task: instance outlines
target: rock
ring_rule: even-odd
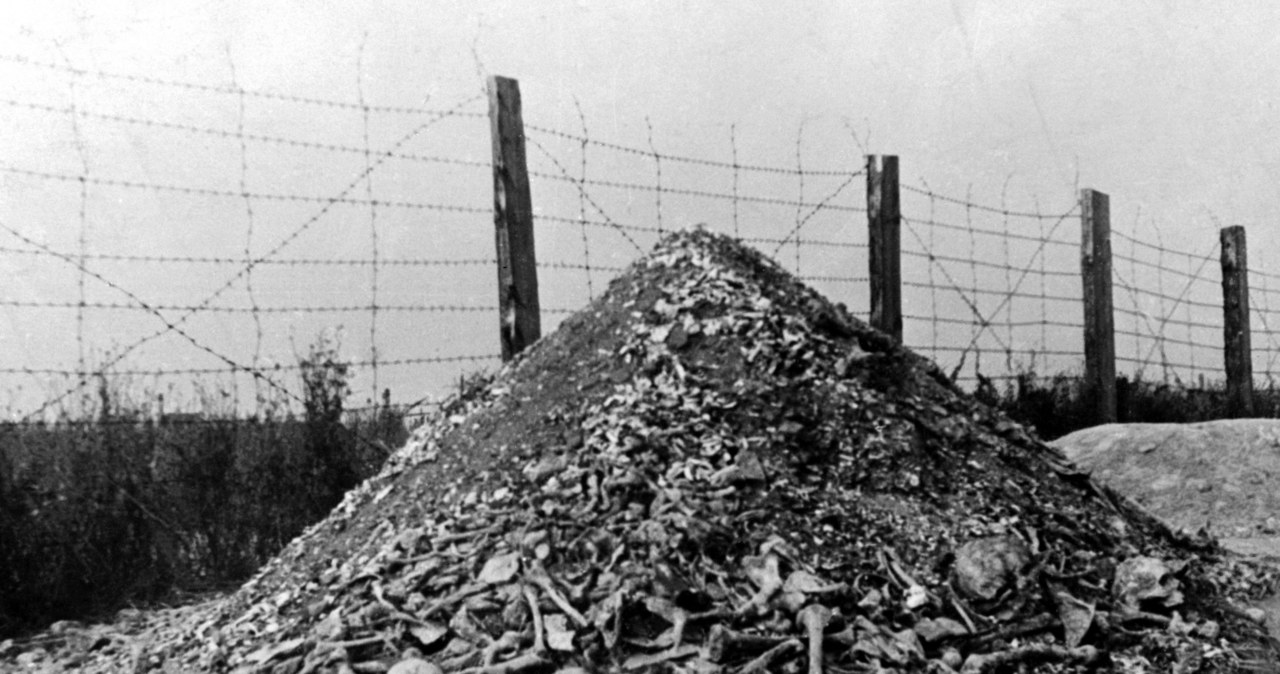
[[[417,657],[413,657],[399,661],[388,670],[387,674],[443,674],[443,670],[439,666]]]
[[[314,644],[306,638],[300,637],[266,645],[249,654],[246,658],[250,663],[261,664],[276,660],[281,660],[289,658],[309,650]]]
[[[1144,603],[1152,602],[1164,607],[1171,607],[1182,603],[1183,597],[1179,589],[1179,581],[1173,577],[1173,570],[1162,560],[1144,556],[1139,556],[1124,560],[1116,569],[1113,587],[1113,594],[1121,605],[1138,611]]]
[[[48,629],[50,633],[57,634],[66,634],[80,631],[84,629],[84,624],[78,621],[70,620],[60,620],[51,624]]]
[[[689,337],[687,331],[682,325],[675,325],[665,339],[665,342],[669,349],[678,350],[684,348],[689,342]]]
[[[1195,629],[1195,633],[1204,638],[1209,640],[1216,639],[1220,633],[1220,626],[1218,622],[1211,620],[1207,620],[1196,625]]]
[[[935,642],[946,638],[965,635],[969,633],[969,629],[956,620],[944,617],[938,618],[925,618],[916,623],[913,628],[924,642]]]
[[[995,599],[1001,591],[1013,583],[1022,569],[1030,560],[1029,552],[1024,542],[1016,536],[1004,535],[973,540],[963,545],[957,550],[953,571],[957,589],[971,598],[989,601]]]

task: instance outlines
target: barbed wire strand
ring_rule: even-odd
[[[797,130],[795,148],[796,173],[797,183],[797,203],[803,203],[805,195],[805,176],[802,152],[802,145],[805,126],[805,121],[802,117]],[[801,208],[797,206],[794,213],[796,240],[794,249],[795,265],[795,272],[798,276],[801,272],[801,256],[799,238],[799,233],[804,223],[801,217]]]
[[[1029,292],[1022,292],[1005,288],[996,289],[980,287],[975,290],[967,287],[962,287],[958,290],[967,294],[985,297],[1004,298],[1011,295],[1015,298],[1024,299],[1038,299],[1040,295]],[[1082,299],[1077,296],[1051,294],[1046,298],[1051,302],[1073,303],[1078,305]],[[900,283],[904,287],[926,289],[931,286],[928,282],[904,280]],[[994,326],[999,322],[995,312],[985,317],[988,323]]]
[[[938,311],[937,290],[934,265],[932,259],[932,253],[925,255],[929,261],[926,265],[928,280],[930,286],[931,312],[933,319],[931,324],[932,338],[932,347],[936,350],[939,345],[939,328]],[[930,251],[936,250],[936,228],[930,226],[928,247]],[[936,214],[936,200],[929,199],[929,207],[930,221],[934,221]]]
[[[375,398],[379,395],[378,342],[377,336],[378,332],[379,251],[378,207],[374,197],[374,181],[370,135],[370,111],[366,101],[364,89],[363,62],[368,36],[367,30],[363,35],[359,47],[356,62],[356,85],[358,101],[361,108],[362,130],[365,170],[363,179],[366,197],[369,202],[369,228],[371,252],[370,279],[369,348],[372,376],[372,388]]]
[[[1179,369],[1187,371],[1192,374],[1199,373],[1199,374],[1208,373],[1218,374],[1218,371],[1213,368],[1188,362],[1170,361],[1169,366],[1171,374],[1165,382],[1171,381],[1183,388],[1191,389],[1193,388],[1184,383],[1178,373]],[[1118,363],[1126,363],[1138,365],[1141,368],[1143,364],[1141,360],[1136,358],[1118,355],[1116,359]],[[1204,390],[1201,386],[1199,390]]]
[[[1040,266],[1040,308],[1041,320],[1039,344],[1043,347],[1047,347],[1047,256],[1041,254],[1039,258]],[[1041,239],[1047,239],[1047,234],[1045,230],[1045,220],[1037,220],[1040,235]],[[1041,355],[1040,369],[1045,370],[1048,366],[1047,358]],[[1034,197],[1036,211],[1040,210],[1039,196]],[[1033,356],[1032,369],[1036,369],[1036,364]]]
[[[71,182],[83,181],[91,184],[115,187],[241,199],[247,195],[237,190],[207,188],[123,179],[88,177],[71,174],[40,171],[18,167],[10,164],[0,164],[0,171],[31,177]],[[368,206],[372,202],[368,199],[344,196],[332,197],[313,195],[256,192],[247,194],[249,198],[262,201],[312,203],[321,205],[325,214],[335,205]],[[471,214],[487,214],[489,210],[482,207],[453,204],[399,200],[374,200],[377,206],[384,207]]]
[[[586,202],[583,190],[578,192],[578,198],[580,226],[583,248],[584,269],[589,301],[594,299],[592,272],[590,261],[590,247],[586,222]],[[584,139],[589,136],[585,115],[577,96],[573,99],[583,138],[579,148],[581,161],[580,165],[579,184],[585,184],[588,176],[587,143]]]
[[[650,118],[646,115],[644,119],[646,124],[648,143],[654,163],[655,171],[655,206],[658,237],[662,238],[664,233],[662,195],[663,191],[662,178],[662,157],[657,151],[654,143],[653,128]]]
[[[662,186],[662,192],[669,195],[715,199],[731,202],[735,201],[791,208],[797,206],[797,202],[789,198],[767,197],[700,190],[667,186]],[[582,182],[584,186],[604,187],[632,191],[656,192],[658,188],[651,184],[607,180],[594,178]],[[812,208],[820,206],[825,210],[854,213],[866,213],[866,207],[816,202],[798,204],[804,207]],[[533,177],[578,184],[578,179],[571,175],[541,171],[530,169],[528,174]],[[863,175],[863,171],[842,173],[839,177],[847,178]],[[998,232],[985,232],[979,228],[979,233],[999,236]],[[813,172],[807,171],[807,175],[814,176]],[[1023,237],[1035,241],[1035,237]]]
[[[247,373],[245,368],[219,367],[157,368],[147,369],[113,369],[109,371],[115,375],[133,377],[156,377],[186,375],[232,374]],[[494,360],[500,359],[500,353],[472,355],[436,356],[380,360],[380,364],[386,367],[400,367]],[[0,373],[5,374],[75,376],[83,373],[82,371],[53,368],[0,367]],[[297,371],[305,367],[297,363],[275,363],[263,366],[260,370],[264,372],[288,372]],[[355,368],[368,367],[372,363],[366,360],[344,362],[349,366]],[[97,370],[105,372],[100,366]]]
[[[1179,346],[1195,348],[1201,344],[1194,340],[1190,340],[1174,337],[1167,336],[1162,338],[1166,343]],[[1127,330],[1120,329],[1115,332],[1119,335],[1140,338],[1144,338],[1148,335],[1137,333],[1132,333]],[[1143,361],[1144,367],[1151,364],[1150,361]],[[1211,327],[1201,325],[1195,327]]]
[[[1256,274],[1260,276],[1265,278],[1276,279],[1280,279],[1280,274],[1272,273],[1267,272],[1262,270],[1255,270],[1251,269],[1250,274]]]
[[[1165,298],[1165,276],[1168,269],[1165,264],[1164,259],[1168,250],[1163,244],[1162,228],[1154,227],[1158,245],[1157,251],[1157,288],[1161,295],[1159,299],[1161,317],[1171,317],[1172,314],[1167,311],[1167,303],[1169,298]],[[1160,353],[1161,361],[1162,379],[1167,382],[1171,376],[1176,377],[1176,372],[1172,370],[1167,352],[1162,346]],[[1135,237],[1132,243],[1136,250],[1138,243]],[[1144,359],[1149,358],[1150,353]],[[1177,305],[1175,300],[1175,309]]]
[[[968,264],[970,273],[971,291],[971,296],[974,300],[975,306],[978,306],[978,294],[976,242],[973,219],[973,184],[969,183],[966,188],[965,209],[965,225],[968,236],[969,249]],[[975,361],[974,370],[976,376],[981,370],[981,362],[982,350],[976,346],[977,339],[990,323],[992,316],[978,314],[980,321],[972,326],[973,332],[970,342],[975,344]],[[1005,344],[1000,344],[1007,349],[1011,345]]]
[[[644,249],[627,233],[627,229],[640,229],[636,227],[624,227],[612,219],[604,210],[586,191],[584,186],[570,178],[580,194],[604,220],[604,223],[613,228],[638,251],[642,253]],[[535,139],[526,136],[526,140],[543,154],[547,159],[551,161],[564,176],[568,177],[568,172],[558,160]],[[551,221],[556,219],[546,216],[534,216],[538,218]],[[580,219],[579,222],[587,222]]]
[[[261,314],[351,313],[356,312],[369,313],[375,308],[372,304],[331,305],[297,305],[245,307],[237,306],[203,306],[192,304],[167,304],[149,303],[150,310],[179,312],[195,311],[219,314],[250,314],[256,311]],[[77,301],[47,301],[0,299],[0,306],[30,309],[72,309],[81,306],[87,309],[110,311],[150,311],[146,308],[134,303],[125,303],[98,301],[81,303]],[[497,306],[446,304],[381,304],[376,307],[383,312],[425,313],[458,312],[497,312]],[[117,285],[112,288],[120,289]]]
[[[803,281],[819,281],[843,283],[867,283],[870,279],[866,276],[847,276],[825,275],[802,275],[797,278]]]
[[[868,244],[859,242],[839,241],[817,239],[803,239],[803,244],[814,247],[823,247],[841,249],[868,249]],[[784,245],[791,239],[786,239],[770,237],[743,237],[739,240],[748,243]]]
[[[1192,306],[1188,303],[1184,302],[1184,311],[1186,321],[1190,322],[1192,319]],[[1196,348],[1189,349],[1189,359],[1193,367],[1196,365]],[[1187,338],[1189,342],[1193,339],[1192,328],[1188,324],[1187,329]],[[1188,271],[1191,271],[1192,260],[1187,258]],[[1210,260],[1207,257],[1205,261],[1201,266],[1202,270]]]
[[[813,205],[811,209],[778,243],[772,254],[774,257],[790,241],[799,241],[799,232],[808,222],[813,217],[819,212],[825,209],[830,201],[840,196],[849,185],[862,173],[857,172],[846,175],[845,180],[825,198]]]
[[[1260,292],[1255,296],[1254,290],[1255,286],[1251,280],[1249,287],[1250,306],[1252,313],[1258,316],[1263,328],[1263,334],[1267,342],[1269,352],[1263,371],[1268,382],[1268,386],[1274,388],[1274,383],[1271,373],[1271,366],[1273,355],[1277,349],[1275,338],[1268,323],[1267,316],[1269,312],[1269,302],[1267,288],[1267,281],[1264,277],[1260,277]]]
[[[1197,262],[1201,259],[1202,255],[1191,251],[1175,249],[1164,244],[1163,237],[1159,235],[1159,227],[1152,227],[1157,233],[1157,243],[1155,244],[1135,238],[1131,235],[1119,230],[1113,230],[1113,236],[1129,240],[1134,246],[1166,254],[1172,256],[1180,257],[1193,262]]]
[[[72,114],[70,121],[73,143],[81,168],[78,196],[78,262],[82,268],[77,275],[77,292],[80,306],[76,310],[76,337],[78,349],[78,364],[83,370],[86,362],[85,331],[85,311],[83,306],[86,300],[86,275],[83,271],[86,263],[85,256],[88,250],[87,232],[88,228],[88,180],[90,169],[86,146],[78,116]],[[78,77],[73,77],[67,80],[72,111],[76,110],[79,102]],[[64,60],[68,58],[59,44],[56,49]]]
[[[1130,277],[1137,280],[1136,248],[1130,240]],[[1136,334],[1140,328],[1139,317],[1136,311],[1133,317],[1133,330]],[[1134,354],[1140,353],[1141,349],[1139,339],[1135,336],[1132,346]],[[1130,289],[1131,299],[1136,310],[1140,308],[1137,298]],[[1113,266],[1116,261],[1119,256],[1114,255],[1114,246],[1113,248]],[[1138,221],[1135,216],[1135,232],[1137,227]],[[1142,368],[1145,369],[1147,365],[1143,365]],[[1115,274],[1119,279],[1119,273]],[[1162,353],[1162,360],[1164,358]]]
[[[1194,324],[1191,319],[1190,306],[1187,302],[1186,297],[1193,285],[1209,262],[1213,260],[1213,254],[1201,258],[1199,267],[1193,271],[1189,265],[1188,270],[1193,278],[1184,285],[1182,291],[1177,296],[1165,297],[1161,292],[1161,309],[1162,315],[1159,334],[1163,334],[1163,329],[1180,306],[1186,305],[1186,322],[1188,326],[1188,340],[1192,340],[1191,328]],[[1142,361],[1149,362],[1157,347],[1159,340],[1141,357]],[[1173,307],[1165,311],[1165,300],[1173,301]],[[1189,355],[1191,362],[1195,364],[1194,349]],[[1166,357],[1162,353],[1162,359]]]
[[[1045,246],[1056,231],[1077,209],[1073,209],[1059,216],[1047,236],[1042,238],[1027,264],[1020,272],[1017,282],[1011,287],[991,314],[993,316],[1006,306],[1017,292],[1031,270],[1037,256],[1043,255]],[[983,314],[974,302],[969,300],[945,268],[938,266],[955,291],[962,296],[967,306],[974,312],[978,321],[974,324],[977,329],[969,342],[969,348],[976,347],[977,341],[990,325],[990,317]],[[908,229],[921,245],[926,245],[912,224],[911,220],[904,216],[902,221],[908,225]],[[976,277],[976,264],[971,264],[972,282],[972,292],[975,297],[978,293]],[[961,362],[957,367],[957,373],[963,365],[963,354]],[[1001,343],[1002,348],[1009,348],[1008,344]],[[971,254],[971,262],[976,255]]]
[[[193,346],[236,369],[245,371],[260,379],[283,393],[292,393],[259,372],[246,367],[201,342],[173,322],[168,320],[161,311],[155,308],[133,292],[126,289],[103,276],[81,265],[72,257],[64,256],[63,261],[78,267],[79,271],[101,282],[129,298],[139,308],[154,316],[166,325],[167,329],[177,334]],[[31,245],[41,245],[4,223],[0,222],[0,226],[14,236]],[[76,388],[81,389],[87,385],[91,377],[81,370],[79,383]],[[42,406],[34,412],[23,417],[29,419],[39,415],[49,408],[52,401]]]
[[[986,323],[986,319],[977,305],[944,267],[939,266],[939,270],[953,290],[977,320],[969,324],[975,326]],[[903,215],[902,222],[920,245],[925,245],[923,239],[915,228],[912,220]],[[951,375],[953,379],[962,368],[965,362],[967,351],[962,352],[960,361]],[[1008,345],[1001,344],[1002,348]],[[974,291],[973,295],[978,294]],[[973,345],[971,341],[970,348]]]
[[[102,178],[21,168],[10,164],[0,164],[0,171],[24,176],[68,182],[83,181],[90,184],[126,188],[241,199],[247,195],[238,190],[218,189],[110,178]],[[251,192],[246,196],[255,200],[266,201],[312,203],[321,205],[325,214],[336,205],[368,206],[372,202],[368,199],[344,196],[332,197],[296,194]],[[385,207],[470,214],[485,214],[491,212],[486,208],[466,205],[398,200],[374,200],[377,206]]]
[[[659,160],[672,163],[684,163],[707,167],[734,170],[734,163],[694,157],[657,153]],[[655,152],[653,148],[645,149],[627,146],[617,143],[586,138],[590,144],[619,152],[652,158]],[[525,123],[526,134],[532,133],[545,135],[575,142],[579,142],[585,137],[541,125]],[[742,171],[786,175],[794,174],[794,169],[761,165],[739,164],[736,168]],[[821,176],[838,177],[847,175],[847,170],[808,170],[810,176]]]
[[[960,318],[944,316],[903,313],[904,319],[910,319],[925,322],[929,322],[935,319],[941,324],[971,326],[972,318]],[[1036,319],[1013,321],[1013,325],[1017,328],[1037,327],[1044,323],[1050,326],[1055,327],[1084,328],[1083,323],[1075,321],[1049,319],[1045,321]],[[1016,353],[1019,349],[1011,349]]]
[[[958,232],[968,235],[970,231],[977,236],[984,236],[996,239],[1003,237],[1003,232],[996,230],[991,230],[976,226],[971,229],[966,226],[938,220],[929,221],[917,220],[917,223]],[[1008,238],[1017,241],[1022,241],[1056,247],[1073,251],[1078,251],[1079,241],[1074,242],[1057,239],[1042,240],[1038,235],[1011,232]],[[1045,218],[1051,221],[1055,218]],[[975,205],[975,211],[979,209]]]
[[[1250,289],[1251,296],[1255,293],[1269,297],[1273,297],[1280,295],[1280,291],[1269,287],[1267,277],[1259,275],[1262,284],[1251,284]],[[1252,278],[1254,275],[1250,269],[1250,277]]]
[[[1002,225],[1005,236],[1001,239],[1003,256],[1005,264],[1004,274],[1006,288],[1013,288],[1011,274],[1012,266],[1009,245],[1010,240],[1008,236],[1010,232],[1009,217],[1007,209],[1007,196],[1008,186],[1012,176],[1008,175],[1002,185],[1000,201],[1001,209],[1006,212],[1001,214]],[[1006,321],[1006,343],[1010,345],[1014,344],[1013,325],[1013,303],[1012,298],[1004,310]],[[1012,354],[1012,349],[1005,349],[1005,363],[1006,371],[1013,371]]]
[[[741,238],[739,224],[739,184],[740,168],[738,160],[738,149],[736,135],[736,123],[730,124],[730,144],[732,160],[732,220],[734,231],[734,238],[737,239]]]
[[[584,271],[588,269],[588,265],[584,263],[580,263],[564,261],[559,261],[549,262],[539,261],[536,266],[541,269],[563,269]],[[618,272],[624,271],[625,267],[613,265],[597,265],[590,265],[590,269],[595,271]]]
[[[1128,315],[1133,318],[1134,326],[1132,331],[1134,352],[1136,356],[1141,353],[1141,347],[1138,335],[1139,331],[1139,320],[1145,322],[1148,332],[1157,346],[1161,360],[1162,376],[1167,379],[1168,374],[1166,365],[1168,358],[1166,347],[1166,343],[1163,339],[1163,329],[1167,324],[1170,317],[1162,315],[1159,328],[1152,324],[1152,318],[1149,313],[1141,310],[1136,287],[1125,278],[1119,271],[1113,267],[1114,279],[1122,290],[1126,291],[1130,296],[1134,309],[1117,308],[1116,311],[1124,315]],[[1145,368],[1150,362],[1151,351],[1142,359],[1143,363],[1140,367]]]
[[[1251,303],[1263,326],[1264,334],[1270,347],[1264,371],[1270,386],[1274,386],[1273,367],[1278,354],[1280,354],[1280,343],[1277,343],[1276,335],[1271,329],[1267,317],[1270,313],[1270,292],[1268,288],[1268,280],[1266,275],[1260,275],[1260,289],[1261,307],[1252,302],[1254,292],[1250,291]]]
[[[195,82],[82,68],[43,61],[19,55],[0,54],[0,61],[33,67],[69,73],[75,76],[124,81],[132,83],[166,87],[217,94],[238,95],[235,87],[203,84]],[[245,94],[250,97],[276,101],[358,111],[361,107],[358,103],[279,93],[261,90],[245,90]],[[420,115],[429,116],[439,114],[442,110],[413,106],[372,106],[371,111],[379,113]],[[485,113],[475,112],[471,113],[455,113],[460,116],[484,118]],[[481,97],[472,97],[467,102],[473,102]]]
[[[1083,354],[1077,351],[1055,350],[1050,350],[1038,351],[1031,349],[1014,349],[1015,354],[1031,355],[1037,353],[1042,353],[1053,356],[1082,356]],[[959,353],[965,351],[964,347],[954,346],[940,346],[935,351],[939,353]],[[970,376],[966,379],[973,380],[977,378]],[[986,377],[988,378],[997,379],[999,376]],[[967,377],[960,377],[961,380]],[[1070,326],[1073,327],[1082,327],[1080,326]]]
[[[264,144],[280,145],[293,148],[360,155],[364,152],[361,147],[335,143],[327,143],[254,133],[238,134],[234,131],[116,114],[95,112],[81,107],[59,106],[0,98],[0,104],[37,111],[93,119],[154,129],[162,129],[202,135],[218,138]],[[392,152],[387,158],[422,163],[434,163],[486,169],[492,168],[489,160],[483,160],[404,152]]]
[[[1113,253],[1113,260],[1124,262],[1134,266],[1140,267],[1153,270],[1159,270],[1168,275],[1177,278],[1182,278],[1187,279],[1196,278],[1184,270],[1165,266],[1161,269],[1160,263],[1143,259],[1131,250],[1130,254],[1120,253]],[[1199,258],[1193,258],[1198,261]]]
[[[902,184],[900,189],[944,202],[962,206],[971,209],[1001,215],[1031,219],[1043,219],[1053,221],[1060,216],[1050,213],[1019,211],[1009,210],[977,203],[972,200],[972,185],[970,188],[965,199],[951,197],[934,192],[926,188],[916,187],[909,184]],[[1072,208],[1078,208],[1078,204]],[[1061,243],[1071,244],[1065,241]]]
[[[1219,332],[1223,327],[1221,321],[1210,321],[1198,320],[1186,321],[1181,318],[1176,317],[1169,319],[1168,325],[1179,327],[1189,327],[1193,330]],[[1177,343],[1197,343],[1203,345],[1203,338],[1190,341],[1184,340],[1180,337],[1166,335],[1159,338],[1171,341],[1174,340],[1182,340]],[[1145,312],[1125,307],[1115,309],[1117,314],[1131,316],[1135,313],[1140,315]],[[1119,330],[1129,331],[1122,326]]]
[[[246,97],[243,88],[239,86],[235,62],[229,44],[224,47],[232,86],[238,93],[236,97],[237,111],[236,134],[239,140],[239,188],[242,194],[248,195],[248,175],[249,171],[248,152],[248,145],[245,139]],[[260,366],[264,332],[253,282],[254,275],[251,271],[245,274],[245,287],[247,298],[251,307],[251,319],[254,326],[255,336],[251,361],[252,367],[256,369]],[[255,219],[253,200],[250,196],[243,197],[245,213],[245,229],[244,252],[242,264],[248,265],[253,258],[252,252],[253,248]],[[255,401],[260,403],[263,399],[262,384],[255,377],[253,381]]]
[[[246,264],[244,257],[183,256],[101,253],[87,252],[85,260],[112,261],[138,263],[240,265]],[[430,267],[435,266],[479,266],[496,264],[496,258],[462,258],[454,259],[432,258],[379,258],[380,266]],[[365,258],[277,258],[260,260],[258,266],[370,266],[373,260]],[[51,247],[47,250],[18,248],[0,245],[0,253],[41,257],[54,257],[71,254]]]

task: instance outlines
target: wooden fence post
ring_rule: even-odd
[[[1094,399],[1096,424],[1111,423],[1116,421],[1116,388],[1112,272],[1108,195],[1091,189],[1083,189],[1080,194],[1082,219],[1081,252],[1081,266],[1083,281],[1085,375],[1085,392]]]
[[[901,223],[898,157],[894,155],[867,155],[866,175],[867,185],[867,206],[869,233],[870,319],[871,326],[889,335],[898,343],[902,343],[903,331],[901,300],[900,230]]]
[[[1224,324],[1224,354],[1228,401],[1228,415],[1235,417],[1253,416],[1253,392],[1246,233],[1243,226],[1232,226],[1220,229]]]
[[[494,217],[498,271],[499,316],[502,359],[506,361],[541,337],[540,315],[531,200],[519,88],[517,80],[491,75],[488,82],[494,188]]]

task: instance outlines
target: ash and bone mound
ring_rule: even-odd
[[[697,231],[673,235],[611,284],[609,290],[489,381],[476,382],[329,517],[300,537],[235,596],[131,653],[133,669],[287,672],[635,672],[1088,671],[1239,671],[1272,659],[1270,643],[1248,602],[1273,588],[1274,570],[1226,555],[1210,541],[1182,538],[1076,469],[1055,450],[951,385],[936,367],[872,330],[759,254],[727,238]]]

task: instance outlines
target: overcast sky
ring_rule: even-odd
[[[487,208],[489,187],[484,168],[378,166],[371,185],[354,181],[368,165],[359,153],[325,155],[109,120],[109,116],[385,150],[413,131],[423,116],[376,113],[367,124],[356,111],[73,74],[20,59],[93,71],[309,98],[441,110],[459,105],[471,116],[439,123],[402,146],[401,150],[483,164],[489,151],[482,76],[500,74],[520,79],[529,124],[578,134],[585,120],[591,139],[648,149],[670,154],[730,161],[734,137],[741,163],[835,171],[859,169],[865,152],[900,155],[904,182],[1008,209],[1061,213],[1071,209],[1078,186],[1111,193],[1115,229],[1197,254],[1212,250],[1219,225],[1248,225],[1253,265],[1268,270],[1280,206],[1280,138],[1274,131],[1280,80],[1280,5],[1259,0],[1224,7],[1208,3],[955,0],[951,2],[602,2],[594,1],[340,2],[10,1],[0,5],[1,60],[0,88],[8,93],[0,121],[0,162],[12,170],[0,174],[0,222],[58,251],[76,252],[83,234],[89,251],[112,254],[259,256],[302,227],[278,257],[366,257],[377,231],[380,258],[479,258],[493,255],[484,214],[367,208],[315,218],[320,206],[211,199],[207,204],[167,192],[96,187],[83,196],[77,183],[34,177],[28,171],[221,190],[416,201]],[[189,323],[197,341],[240,362],[286,361],[324,326],[342,324],[352,358],[369,357],[368,316],[299,316],[267,324],[265,343],[245,335],[259,329],[226,315],[199,315]],[[89,266],[116,285],[87,280],[86,298],[129,303],[121,287],[154,304],[198,303],[228,281],[235,267],[116,265],[104,260]],[[75,311],[5,306],[4,367],[74,367],[79,357]],[[282,267],[258,272],[255,302],[268,305],[368,302],[368,271]],[[426,335],[412,313],[381,318],[380,359],[497,352],[490,332],[446,332],[458,316],[444,313]],[[491,267],[456,267],[424,289],[421,280],[383,269],[379,302],[470,305],[490,302]],[[5,300],[76,302],[78,276],[65,260],[0,253]],[[106,313],[87,317],[91,359],[100,362],[160,325],[153,318]],[[134,353],[157,368],[220,366],[208,352],[170,333]],[[458,364],[431,370],[384,371],[382,381],[400,401],[440,392]],[[657,214],[649,192],[597,197],[610,218],[652,227]],[[535,170],[577,174],[581,148],[549,137],[529,153]],[[594,180],[653,181],[652,165],[623,168],[618,158],[592,148],[588,173]],[[812,203],[838,188],[839,179],[738,187]],[[540,258],[575,261],[577,230],[540,239]],[[19,378],[9,404],[18,408],[60,389],[38,378]],[[629,245],[595,232],[596,264],[630,260]],[[668,164],[666,184],[727,191],[726,176],[685,177]],[[550,185],[534,201],[569,218],[579,215],[575,192],[554,196]],[[729,215],[686,211],[673,198],[665,207],[666,227]],[[557,282],[576,287],[551,303],[567,312],[586,299],[581,278]],[[252,300],[242,279],[217,302],[238,307]],[[814,256],[803,263],[828,275],[844,261]],[[41,108],[73,106],[100,116],[76,119]],[[4,231],[0,245],[28,251],[35,245]],[[856,184],[834,202],[858,206],[862,187]],[[1079,225],[1070,220],[1059,234],[1071,239]]]

